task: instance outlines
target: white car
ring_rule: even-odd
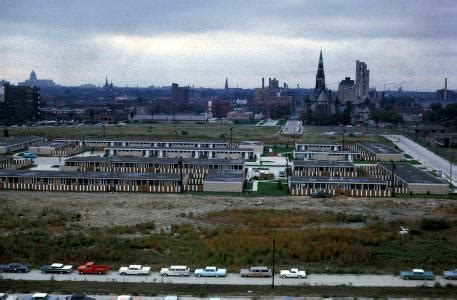
[[[149,275],[151,270],[151,268],[147,266],[137,265],[131,265],[127,267],[121,267],[119,270],[119,274],[122,275]]]
[[[161,276],[190,276],[190,268],[189,268],[186,266],[182,266],[176,265],[178,266],[171,266],[168,268],[161,268],[160,273]]]
[[[306,278],[307,275],[305,270],[302,271],[298,270],[298,268],[292,268],[289,270],[281,270],[280,273],[280,277],[283,278]]]

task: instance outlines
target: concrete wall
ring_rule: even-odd
[[[435,194],[448,194],[449,192],[449,186],[446,184],[408,184],[408,190],[414,194],[428,194],[426,193]]]
[[[240,192],[240,194],[243,190],[243,182],[222,182],[208,181],[204,180],[203,183],[203,191],[205,192],[209,191],[210,192]]]

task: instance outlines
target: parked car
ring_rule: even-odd
[[[457,279],[457,269],[453,269],[455,270],[445,271],[443,272],[443,276],[444,278],[449,280],[452,279]]]
[[[151,268],[147,266],[137,265],[131,265],[127,267],[121,267],[119,270],[119,274],[122,275],[148,275],[150,274],[150,270]]]
[[[190,276],[190,268],[189,268],[186,266],[174,265],[176,266],[171,266],[167,268],[161,268],[160,273],[161,276]]]
[[[411,269],[413,270],[400,272],[400,276],[402,279],[411,280],[434,280],[435,278],[434,274],[431,272],[427,272],[422,269]]]
[[[280,277],[283,278],[306,278],[307,275],[305,270],[301,271],[297,268],[292,268],[289,270],[281,270],[280,273]]]
[[[73,270],[73,266],[71,265],[66,265],[59,263],[54,263],[50,265],[45,265],[41,267],[41,272],[44,273],[61,273],[59,274],[67,273],[71,273]]]
[[[23,273],[28,272],[31,270],[31,266],[26,264],[17,263],[11,262],[13,263],[5,264],[0,264],[0,272],[4,272]]]
[[[86,264],[79,266],[77,270],[79,274],[97,274],[101,275],[102,274],[106,274],[110,269],[111,268],[107,265],[97,265],[93,262],[87,262]]]
[[[65,297],[65,300],[95,300],[95,298],[94,297],[90,297],[82,293],[76,293]]]
[[[196,269],[194,272],[195,276],[200,277],[222,277],[226,276],[226,269],[222,269],[212,266],[207,266],[207,267],[200,269]]]
[[[128,295],[119,295],[117,298],[117,300],[132,300],[132,296]]]
[[[271,277],[272,275],[272,270],[265,266],[254,266],[247,269],[241,269],[240,272],[241,277]]]
[[[31,296],[31,299],[36,300],[59,300],[59,297],[50,295],[46,293],[43,293],[39,292],[34,294]],[[25,300],[28,298],[24,299]]]
[[[0,293],[0,299],[3,300],[17,300],[18,297],[14,295],[9,295],[6,293]]]
[[[311,192],[311,197],[314,198],[326,198],[330,197],[330,195],[324,191],[320,190],[317,191],[312,193]]]

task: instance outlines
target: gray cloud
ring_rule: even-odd
[[[106,73],[123,84],[168,84],[172,81],[199,85],[220,86],[227,75],[244,87],[258,85],[258,78],[270,75],[300,86],[312,86],[319,48],[323,46],[327,77],[334,85],[345,76],[353,76],[356,59],[365,59],[372,71],[372,84],[380,87],[387,81],[412,81],[411,88],[432,90],[439,87],[442,78],[455,76],[457,72],[449,66],[456,64],[457,6],[454,1],[331,1],[251,1],[241,0],[223,1],[195,0],[117,1],[99,0],[93,1],[25,0],[21,1],[3,0],[0,11],[0,74],[10,80],[23,79],[33,67],[43,69],[38,73],[66,84],[76,84],[103,79]],[[188,40],[187,46],[175,40]],[[122,46],[123,40],[129,47],[129,52]]]

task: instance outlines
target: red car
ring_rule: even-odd
[[[87,262],[86,264],[79,266],[77,270],[79,274],[97,274],[102,275],[100,274],[105,274],[110,270],[110,266],[106,265],[97,265],[93,262]]]

